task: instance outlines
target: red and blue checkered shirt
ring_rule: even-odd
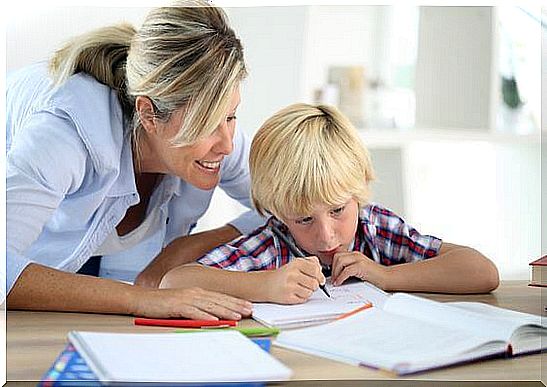
[[[370,204],[360,209],[358,226],[350,251],[358,251],[378,263],[386,266],[403,263],[413,262],[436,256],[442,244],[442,240],[436,237],[428,235],[422,235],[400,217],[391,211],[377,204]],[[271,228],[273,224],[284,232],[289,239],[296,243],[290,234],[287,227],[275,217],[271,217],[266,224],[260,227],[249,234],[241,236],[226,244],[219,246],[196,261],[201,264],[236,271],[249,271],[277,269],[295,258],[286,244],[275,235]]]

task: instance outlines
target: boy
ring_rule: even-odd
[[[460,293],[488,292],[496,288],[499,282],[497,269],[491,261],[473,249],[444,242],[435,237],[420,234],[395,214],[382,206],[368,203],[369,184],[373,178],[373,170],[369,156],[352,124],[335,108],[323,105],[294,104],[283,109],[267,120],[254,137],[250,151],[251,197],[258,213],[273,215],[266,224],[248,235],[240,237],[211,251],[194,263],[173,269],[163,277],[160,287],[184,287],[197,286],[258,302],[292,304],[305,302],[325,279],[323,272],[331,271],[331,281],[336,287],[352,276],[365,280],[387,291],[414,291]],[[296,259],[286,244],[271,231],[274,225],[307,254],[307,259]]]

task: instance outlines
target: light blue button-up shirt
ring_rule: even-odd
[[[44,62],[10,73],[7,79],[6,110],[6,173],[7,268],[6,283],[8,293],[25,267],[32,262],[71,272],[77,271],[97,249],[123,218],[128,208],[139,202],[134,176],[134,171],[130,141],[116,93],[84,73],[72,76],[59,88],[53,89]],[[135,258],[134,276],[168,244],[178,237],[189,234],[210,203],[213,191],[203,191],[174,176],[165,176],[151,197],[148,208],[160,208],[161,220],[149,237],[129,250]],[[220,187],[232,197],[251,209],[249,196],[248,141],[241,131],[236,131],[233,153],[225,158],[222,165]],[[253,211],[249,211],[230,223],[243,233],[248,233],[265,221]]]

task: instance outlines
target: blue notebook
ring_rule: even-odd
[[[46,372],[37,386],[46,387],[74,386],[83,387],[100,386],[101,384],[96,376],[88,366],[84,360],[79,354],[72,344],[68,343],[64,349],[47,372]],[[271,344],[271,340],[262,338],[253,338],[251,340],[262,348],[265,352],[270,352]],[[212,384],[206,384],[210,386],[220,386],[224,385],[229,386],[263,386],[263,383],[233,383],[223,384],[216,383]],[[199,385],[204,387],[204,384]],[[185,386],[189,386],[187,383]]]

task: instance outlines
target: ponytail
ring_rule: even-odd
[[[65,82],[71,75],[81,72],[91,75],[100,82],[117,91],[122,108],[126,117],[132,117],[132,106],[129,100],[126,89],[126,75],[125,71],[127,56],[131,41],[136,32],[135,28],[127,22],[113,26],[100,28],[75,37],[55,53],[49,63],[49,68],[54,80],[54,84],[58,86]]]

